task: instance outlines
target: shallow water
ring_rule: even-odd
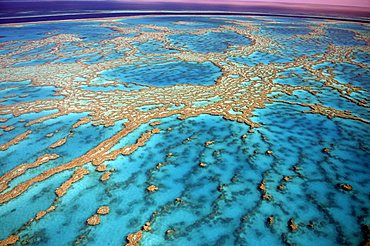
[[[370,224],[369,205],[370,114],[369,107],[369,24],[288,18],[204,16],[154,16],[111,20],[56,22],[0,27],[0,176],[0,187],[7,185],[0,193],[0,241],[17,234],[16,245],[117,245],[127,243],[126,236],[142,230],[141,245],[357,245],[365,241],[364,228]],[[109,215],[99,215],[100,223],[92,227],[86,222],[102,206],[109,206]],[[46,154],[58,154],[57,158],[31,168],[31,164]],[[80,179],[71,179],[73,173],[81,167],[90,172]],[[56,191],[71,180],[72,184],[61,197]],[[108,180],[100,180],[108,170],[111,174]],[[106,171],[98,171],[99,164],[107,165]],[[41,219],[35,216],[41,211],[48,211]],[[147,190],[152,184],[159,189],[153,192]],[[20,165],[25,163],[30,168],[23,172]],[[12,142],[29,130],[28,136]],[[142,228],[149,221],[151,230]],[[14,172],[20,174],[6,180]],[[61,140],[66,140],[62,144],[52,147]],[[347,183],[351,189],[342,189]]]

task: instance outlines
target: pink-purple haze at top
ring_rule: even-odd
[[[314,4],[338,6],[361,7],[370,8],[370,0],[255,0],[251,1],[245,0],[232,0],[228,1],[222,0],[136,0],[136,2],[172,2],[183,3],[216,4],[238,5],[251,4],[257,4],[261,3],[272,4],[276,3],[283,4],[281,3],[294,4]]]

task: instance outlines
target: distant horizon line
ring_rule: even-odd
[[[355,22],[370,23],[370,18],[360,17],[353,17],[327,16],[316,15],[292,14],[285,14],[262,12],[246,12],[224,11],[177,11],[165,10],[161,11],[149,10],[126,10],[124,11],[102,11],[98,13],[73,13],[65,14],[45,15],[41,15],[18,17],[6,18],[8,17],[0,17],[0,25],[2,24],[9,25],[14,24],[18,24],[46,22],[65,21],[82,20],[105,19],[118,19],[127,17],[142,16],[149,16],[172,15],[174,16],[179,15],[185,16],[188,15],[199,15],[201,14],[213,16],[249,16],[263,16],[299,18],[320,19],[324,19],[340,21],[348,21]],[[61,17],[72,17],[75,16],[86,16],[84,17],[77,18],[53,19],[48,19],[46,18]],[[109,14],[121,14],[123,15],[111,16],[107,16]],[[87,17],[90,15],[99,15],[100,14],[101,16]],[[5,21],[13,19],[16,21],[10,22]],[[26,20],[31,19],[28,21]]]
[[[170,13],[176,14],[191,13],[199,14],[203,13],[249,15],[267,15],[293,17],[304,17],[308,18],[313,17],[323,19],[331,19],[353,21],[370,22],[370,8],[353,7],[334,5],[321,5],[309,3],[288,3],[274,2],[270,3],[264,2],[245,2],[241,5],[229,4],[216,2],[212,4],[199,2],[200,3],[184,3],[176,2],[161,4],[153,2],[144,3],[139,1],[130,2],[124,1],[83,1],[79,0],[73,1],[66,0],[56,1],[36,1],[15,0],[17,1],[0,0],[0,23],[14,23],[34,21],[62,20],[67,19],[85,19],[115,17],[133,15],[153,15],[153,13],[163,14]]]
[[[289,2],[289,0],[279,0],[275,1],[271,0],[263,0],[259,1],[254,0],[250,1],[243,1],[237,0],[225,2],[217,1],[201,1],[190,0],[186,1],[170,0],[137,0],[133,3],[132,1],[128,0],[36,0],[0,0],[0,2],[7,3],[15,3],[13,2],[22,3],[29,3],[52,2],[56,3],[69,2],[67,3],[76,2],[84,2],[82,3],[90,2],[103,3],[101,2],[121,3],[132,4],[151,5],[167,3],[170,4],[178,4],[201,5],[210,5],[241,6],[249,6],[247,5],[256,6],[280,6],[278,5],[287,6],[295,6],[299,5],[304,6],[317,6],[338,7],[343,8],[347,7],[351,8],[366,9],[370,12],[370,4],[366,5],[354,5],[332,4],[328,4],[324,1],[315,3],[305,2]]]

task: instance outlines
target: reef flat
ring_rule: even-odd
[[[151,16],[144,17],[4,25],[0,26],[0,238],[0,245],[235,245],[282,245],[287,244],[310,245],[354,245],[369,242],[370,134],[369,92],[370,64],[370,24],[345,21],[257,16]]]

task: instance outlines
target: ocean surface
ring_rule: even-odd
[[[154,1],[140,2],[126,0],[114,1],[96,1],[84,0],[70,1],[66,0],[50,1],[44,1],[22,0],[18,1],[6,0],[0,0],[0,24],[11,23],[76,19],[85,19],[109,17],[141,16],[146,15],[158,15],[156,14],[168,15],[172,14],[179,15],[185,15],[189,13],[196,15],[221,15],[247,15],[249,14],[267,16],[282,16],[320,18],[338,20],[347,20],[365,22],[370,22],[369,15],[370,7],[360,7],[340,6],[305,4],[267,3],[259,2],[244,2],[243,4],[232,2],[219,3],[214,2],[206,3],[188,3],[179,1],[169,2]]]
[[[24,23],[0,26],[0,241],[1,245],[139,245],[356,245],[369,242],[370,140],[369,84],[370,72],[370,27],[368,23],[305,18],[258,16],[164,16],[157,15],[86,20],[52,21],[44,23]]]

